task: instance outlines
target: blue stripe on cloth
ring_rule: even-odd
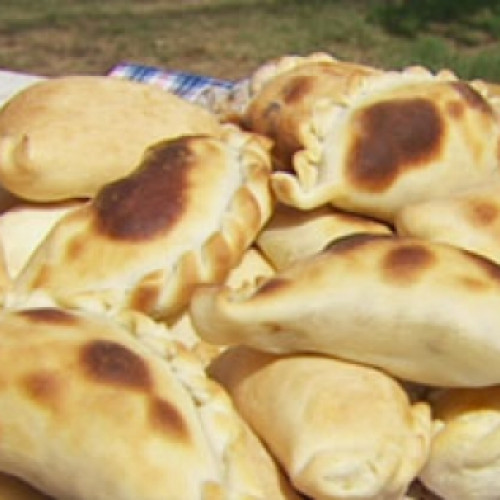
[[[229,91],[235,86],[237,82],[208,77],[189,73],[168,70],[145,65],[134,64],[125,62],[117,65],[108,72],[108,76],[117,77],[147,83],[158,85],[162,88],[189,100],[195,100],[209,89],[217,89]]]

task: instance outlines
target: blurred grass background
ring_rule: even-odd
[[[413,64],[421,64],[433,69],[450,68],[464,78],[481,78],[500,82],[500,1],[492,0],[145,0],[140,2],[127,0],[2,0],[0,11],[0,67],[47,76],[78,73],[103,74],[119,62],[129,61],[235,80],[246,76],[265,60],[286,54],[308,54],[315,51],[327,51],[340,58],[375,65],[384,68],[398,68]]]

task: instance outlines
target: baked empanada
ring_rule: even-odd
[[[292,69],[267,82],[249,104],[248,121],[250,130],[264,131],[276,141],[275,148],[284,148],[291,159],[292,171],[275,171],[272,176],[273,191],[281,202],[303,209],[309,209],[325,204],[391,222],[396,211],[406,204],[452,193],[461,188],[486,180],[498,167],[499,119],[487,98],[469,82],[459,80],[448,71],[433,74],[423,68],[412,67],[399,72],[383,72],[353,77],[354,84],[345,84],[341,92],[320,92],[318,97],[306,82],[307,75],[296,75]],[[289,105],[291,114],[304,103],[306,111],[290,124],[284,119]],[[251,115],[257,109],[259,120]],[[303,65],[306,74],[310,65]],[[324,63],[327,69],[333,66],[328,63]],[[293,137],[293,147],[288,144]],[[338,78],[332,77],[334,85]]]
[[[431,400],[433,416],[435,420],[435,430],[431,445],[429,458],[420,474],[420,478],[427,487],[445,500],[465,499],[470,500],[498,500],[500,486],[500,385],[491,387],[468,389],[452,389],[437,392]]]
[[[269,187],[270,163],[267,140],[257,135],[244,133],[233,127],[226,127],[224,139],[205,136],[189,136],[160,142],[148,150],[139,168],[129,176],[106,186],[87,204],[60,219],[36,251],[16,281],[12,302],[17,303],[38,290],[44,290],[63,306],[115,311],[130,309],[138,310],[159,318],[169,318],[182,312],[194,287],[200,283],[221,282],[238,262],[270,215],[273,202]]]
[[[282,270],[301,259],[319,252],[331,242],[341,237],[357,233],[382,234],[391,234],[391,229],[383,223],[336,209],[330,206],[324,206],[308,210],[301,210],[281,204],[277,204],[270,219],[257,236],[256,244],[277,270]]]
[[[6,266],[10,278],[14,280],[18,275],[40,243],[44,240],[50,230],[60,218],[72,210],[84,204],[85,200],[75,201],[70,202],[47,204],[22,204],[11,208],[5,212],[0,214],[0,246],[3,248]]]
[[[242,344],[275,353],[316,352],[379,367],[399,378],[425,384],[443,386],[479,386],[500,383],[500,315],[500,266],[487,259],[451,246],[391,235],[364,235],[346,237],[334,242],[322,252],[302,260],[253,287],[238,290],[217,286],[200,287],[194,294],[190,304],[190,314],[197,333],[208,342],[227,345]]]
[[[324,105],[344,101],[344,97],[358,87],[364,78],[381,73],[377,69],[363,65],[339,60],[329,54],[320,52],[305,56],[284,56],[267,62],[258,68],[249,78],[250,94],[247,106],[244,110],[241,120],[246,128],[268,136],[273,140],[273,159],[279,169],[290,170],[293,166],[293,159],[296,152],[304,148],[305,144],[309,142],[307,138],[313,132],[310,128],[313,121]]]
[[[173,94],[151,85],[102,76],[73,75],[42,80],[17,93],[0,111],[0,181],[8,190],[25,199],[36,201],[54,201],[93,196],[103,185],[130,174],[137,166],[146,148],[157,141],[189,134],[221,135],[219,120],[208,111]]]
[[[310,355],[275,356],[241,346],[228,349],[211,363],[208,369],[209,374],[225,386],[234,400],[236,407],[266,444],[271,452],[283,466],[295,487],[314,500],[380,499],[400,499],[425,462],[429,451],[431,423],[429,407],[424,403],[411,404],[406,394],[397,382],[378,370],[325,357]]]
[[[397,214],[395,220],[395,227],[398,234],[406,236],[411,236],[449,244],[480,254],[500,264],[500,179],[497,178],[488,183],[450,197],[441,198],[408,205],[402,208]]]
[[[164,500],[293,499],[297,497],[263,447],[234,409],[226,392],[217,384],[206,377],[202,366],[175,342],[169,342],[162,327],[155,333],[155,323],[147,317],[132,314],[115,322],[104,316],[71,312],[55,308],[43,308],[0,312],[0,429],[0,470],[17,476],[55,498],[70,498],[76,500]]]

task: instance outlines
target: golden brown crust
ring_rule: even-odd
[[[187,303],[194,287],[200,283],[221,282],[239,260],[271,213],[273,203],[268,184],[270,166],[267,142],[263,144],[260,138],[229,126],[225,139],[202,136],[189,136],[161,142],[148,150],[140,167],[131,175],[104,187],[90,203],[68,214],[57,223],[17,280],[13,301],[22,301],[26,296],[39,289],[44,290],[61,304],[74,307],[86,307],[115,311],[131,308],[159,317],[171,317],[181,312]]]
[[[484,182],[498,167],[499,124],[496,113],[488,100],[471,85],[446,72],[432,74],[421,68],[409,68],[401,72],[389,72],[362,78],[354,89],[343,96],[343,101],[316,100],[314,110],[302,117],[299,145],[293,155],[293,172],[274,172],[271,184],[279,200],[302,209],[308,209],[328,203],[343,209],[378,218],[391,222],[395,213],[404,203],[448,194],[475,183]]]
[[[218,136],[220,132],[218,119],[206,110],[158,88],[136,82],[97,76],[67,76],[40,81],[17,94],[0,111],[0,180],[7,189],[25,199],[37,201],[52,201],[93,196],[103,185],[129,174],[138,164],[145,148],[160,140],[186,134],[203,133]]]
[[[282,465],[298,490],[312,498],[323,499],[376,498],[399,499],[417,474],[427,457],[430,440],[430,412],[426,404],[410,404],[402,388],[391,378],[376,370],[328,358],[309,355],[275,356],[240,346],[226,351],[209,365],[209,373],[225,386],[235,401],[236,406]]]
[[[258,70],[252,79],[254,94],[243,117],[244,126],[249,129],[268,136],[274,141],[273,156],[280,169],[292,169],[294,154],[303,148],[305,131],[311,122],[316,111],[321,105],[342,102],[347,94],[353,91],[363,79],[378,73],[374,68],[340,61],[324,54],[319,54],[308,57],[294,57],[284,58],[273,64],[268,63]]]
[[[0,396],[2,438],[0,442],[0,470],[17,475],[56,498],[111,500],[159,499],[185,500],[240,498],[259,500],[270,498],[296,500],[296,496],[264,449],[235,411],[227,395],[220,386],[206,377],[202,366],[182,346],[169,338],[166,330],[148,318],[137,315],[124,315],[116,322],[104,316],[76,313],[54,308],[37,308],[0,313],[0,357],[2,362]],[[253,462],[257,453],[261,459],[257,467]]]
[[[435,421],[435,430],[428,461],[420,474],[421,481],[432,491],[443,498],[471,498],[494,499],[500,487],[499,476],[498,451],[500,420],[500,390],[498,386],[469,389],[461,388],[450,390],[437,391],[430,400]]]
[[[478,254],[500,263],[500,182],[498,176],[487,183],[469,188],[453,196],[445,197],[414,204],[410,204],[402,208],[395,218],[395,225],[397,233],[404,236],[411,236],[450,244]]]
[[[196,291],[190,304],[191,318],[200,336],[208,342],[226,345],[245,344],[268,352],[283,353],[314,352],[377,366],[399,378],[429,385],[456,386],[476,386],[500,383],[500,372],[497,361],[500,345],[497,338],[499,301],[500,267],[487,259],[451,246],[391,235],[358,234],[335,241],[321,253],[302,260],[255,286],[235,290],[220,286],[204,287]]]
[[[281,204],[277,204],[272,216],[258,235],[256,239],[256,244],[277,270],[281,270],[302,259],[321,251],[334,240],[354,233],[391,234],[391,229],[386,224],[327,206],[320,207],[306,211],[301,210]]]

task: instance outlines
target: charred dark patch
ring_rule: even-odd
[[[167,230],[176,224],[185,210],[189,171],[197,161],[191,145],[200,138],[191,136],[164,141],[149,149],[138,169],[131,175],[106,186],[98,193],[93,203],[98,230],[113,239],[132,240],[142,240],[154,237],[159,233]]]
[[[311,90],[314,86],[314,78],[307,76],[297,76],[290,81],[283,89],[283,100],[285,104],[290,105],[296,102],[300,102]]]
[[[50,371],[38,371],[27,375],[27,376],[22,379],[21,385],[26,395],[33,401],[43,406],[54,407],[57,405],[60,399],[63,382],[61,375]]]
[[[451,86],[469,106],[485,114],[492,115],[493,113],[492,107],[490,105],[483,96],[467,83],[463,81],[457,81],[453,82],[449,82]]]
[[[170,437],[174,437],[180,440],[188,441],[189,435],[189,430],[183,416],[173,404],[164,399],[156,398],[152,398],[150,402],[149,414],[152,427],[157,430],[166,434]]]
[[[382,270],[385,279],[394,283],[406,285],[410,284],[416,281],[427,269],[431,268],[436,261],[435,255],[426,247],[417,243],[404,243],[390,250],[385,257],[382,264]]]
[[[78,323],[78,317],[70,312],[55,308],[35,308],[33,309],[28,309],[17,312],[18,315],[26,319],[35,323],[45,323],[59,325],[74,325]]]
[[[150,388],[152,384],[150,373],[146,364],[142,358],[124,346],[115,342],[102,340],[96,340],[90,342],[81,349],[80,356],[80,362],[83,369],[89,379],[100,383],[114,385],[137,390],[146,390]]]
[[[468,218],[473,226],[481,226],[483,227],[491,225],[497,220],[500,214],[498,206],[491,202],[484,200],[476,200],[470,202],[466,207]]]
[[[384,240],[394,237],[389,234],[379,234],[360,232],[362,233],[353,233],[336,239],[332,241],[324,247],[323,252],[326,252],[330,254],[345,254],[371,243],[375,241]]]
[[[347,175],[350,182],[360,189],[369,192],[382,192],[390,187],[406,169],[423,167],[430,161],[438,156],[441,150],[444,127],[438,110],[433,103],[423,98],[416,98],[377,103],[362,111],[353,127],[355,137],[347,157]]]

